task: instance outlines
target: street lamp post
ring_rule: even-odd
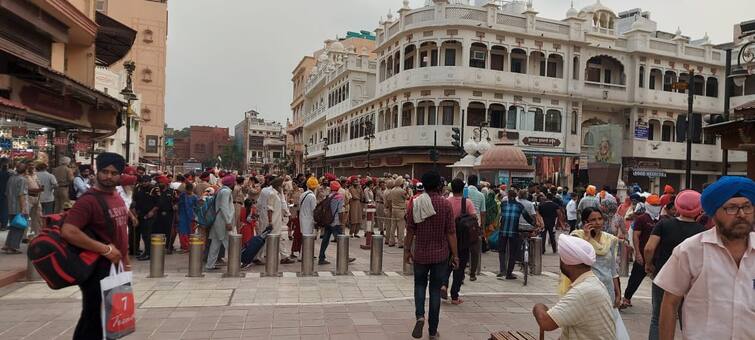
[[[131,105],[134,100],[138,99],[133,91],[132,84],[132,79],[133,73],[135,69],[135,63],[132,61],[126,61],[123,65],[127,73],[126,81],[126,85],[122,91],[120,92],[127,101],[126,124],[126,134],[125,153],[126,163],[130,165],[130,161],[131,152],[130,154],[131,142],[131,112],[132,110]]]
[[[323,153],[323,159],[322,163],[323,169],[323,176],[327,171],[327,163],[326,159],[327,155],[327,151],[329,150],[328,145],[328,138],[323,138],[323,149],[322,147]]]
[[[371,165],[370,161],[371,149],[371,140],[375,138],[374,131],[373,132],[374,127],[372,121],[368,121],[364,123],[365,131],[366,134],[364,138],[367,142],[368,143],[367,156],[367,162],[366,169],[367,167],[367,172],[369,175]]]

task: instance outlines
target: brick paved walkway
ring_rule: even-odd
[[[357,257],[348,276],[333,276],[334,265],[327,267],[319,266],[320,275],[316,277],[295,277],[300,265],[281,265],[282,277],[260,277],[259,272],[265,268],[252,268],[244,278],[221,278],[221,273],[208,273],[202,278],[185,278],[187,255],[166,256],[166,278],[147,279],[148,264],[140,261],[135,268],[135,289],[137,304],[137,332],[126,339],[410,339],[413,317],[413,278],[401,275],[401,249],[385,248],[384,275],[368,276],[369,252],[358,248],[358,240],[352,238],[351,255]],[[465,282],[461,293],[466,302],[459,306],[443,303],[440,330],[442,339],[486,339],[491,330],[514,329],[537,333],[537,326],[531,315],[532,306],[539,302],[551,305],[556,301],[557,257],[549,253],[544,258],[544,275],[532,276],[526,288],[521,281],[499,281],[494,276],[497,266],[497,253],[488,253],[483,256],[483,273],[476,282]],[[80,294],[75,287],[54,292],[41,283],[17,283],[0,289],[0,339],[70,339],[80,310]],[[634,307],[622,314],[633,339],[646,338],[649,319],[649,280],[645,281],[634,299]],[[335,258],[335,247],[329,247],[329,257]],[[558,337],[558,331],[547,335],[553,340]]]

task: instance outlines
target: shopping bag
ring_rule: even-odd
[[[496,229],[487,239],[489,248],[497,250],[500,236],[500,232]]]
[[[16,214],[14,218],[12,220],[9,226],[15,229],[24,230],[29,227],[29,222],[27,218],[22,214]]]
[[[123,269],[123,263],[121,262],[116,270],[115,264],[111,264],[110,275],[100,281],[102,300],[101,312],[103,333],[103,339],[108,340],[122,338],[135,331],[135,304],[132,286],[132,273]]]

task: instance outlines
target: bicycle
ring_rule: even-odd
[[[521,228],[524,226],[520,225],[519,235],[520,240],[522,241],[520,247],[520,257],[521,261],[518,261],[523,275],[523,286],[526,286],[528,282],[528,278],[529,274],[532,269],[529,261],[530,257],[530,240],[532,236],[539,233],[538,229],[530,228]]]

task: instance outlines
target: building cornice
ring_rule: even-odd
[[[94,20],[78,9],[73,4],[66,0],[31,0],[31,2],[47,12],[49,14],[68,25],[74,38],[72,42],[78,44],[87,45],[93,43],[99,27]]]

